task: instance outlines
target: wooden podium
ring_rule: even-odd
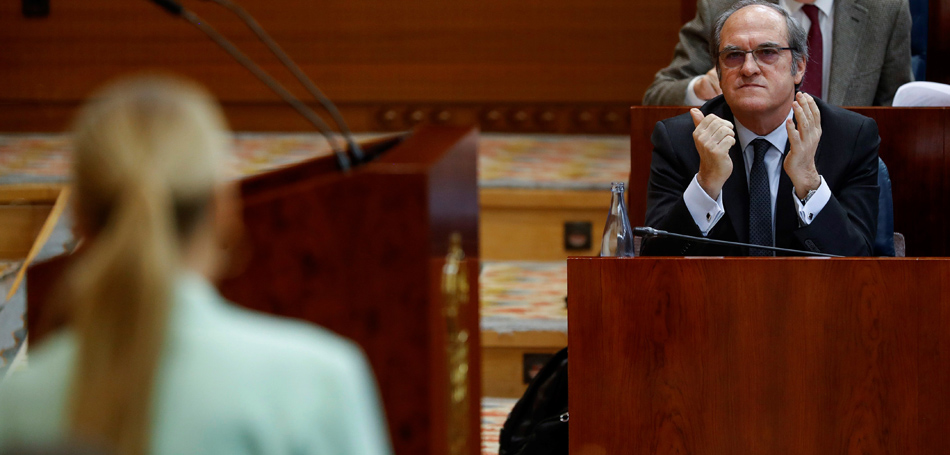
[[[571,258],[568,262],[570,365],[570,450],[573,455],[631,454],[733,455],[738,454],[852,455],[863,454],[950,454],[950,266],[949,259],[679,258]]]
[[[377,378],[396,455],[478,454],[480,443],[480,364],[478,306],[478,260],[477,131],[473,128],[429,126],[418,129],[410,135],[364,145],[373,160],[346,173],[338,172],[334,156],[316,159],[245,179],[241,183],[248,254],[236,255],[242,271],[219,285],[224,296],[237,303],[264,312],[312,321],[357,342],[365,350]],[[28,318],[32,345],[42,335],[36,325],[43,307],[45,292],[57,274],[57,260],[33,266],[28,277]],[[453,251],[450,240],[454,233],[461,240]]]

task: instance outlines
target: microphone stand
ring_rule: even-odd
[[[174,15],[181,17],[203,32],[256,77],[279,96],[319,130],[329,144],[336,157],[340,168],[345,172],[352,166],[349,157],[333,136],[334,134],[327,124],[311,109],[307,106],[242,52],[237,47],[204,21],[198,15],[182,6],[174,0],[149,0]]]
[[[361,162],[365,159],[363,152],[355,140],[345,121],[337,108],[278,44],[243,7],[229,0],[209,0],[227,9],[240,18],[257,36],[295,77],[327,111],[339,128],[356,162]]]
[[[845,257],[838,255],[800,250],[790,249],[777,247],[751,244],[699,237],[681,234],[655,229],[651,227],[637,227],[633,229],[634,235],[638,235],[645,238],[672,238],[719,245],[734,246],[763,249],[772,251],[790,253],[805,254],[814,256],[838,258]]]

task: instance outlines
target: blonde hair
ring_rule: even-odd
[[[165,335],[174,276],[180,268],[183,250],[195,228],[205,221],[221,171],[220,158],[225,147],[226,127],[218,106],[203,89],[184,81],[168,77],[148,76],[117,82],[98,94],[81,110],[74,127],[75,140],[74,173],[77,219],[87,235],[88,244],[67,273],[63,291],[70,304],[78,347],[69,411],[70,427],[75,437],[108,444],[121,454],[142,454],[149,453],[153,388]]]

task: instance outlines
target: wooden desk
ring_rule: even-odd
[[[572,454],[680,454],[703,455],[768,454],[824,455],[865,454],[950,454],[950,333],[950,259],[678,258],[572,258],[568,260],[570,366],[570,450]]]

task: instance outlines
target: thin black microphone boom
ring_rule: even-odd
[[[334,104],[314,83],[277,43],[244,8],[230,0],[209,0],[227,9],[240,18],[257,36],[281,62],[324,108],[330,115],[336,124],[347,143],[353,156],[358,163],[363,160],[363,153],[353,136],[341,114]]]
[[[699,237],[681,234],[655,229],[651,227],[637,227],[633,229],[634,235],[646,238],[654,237],[661,238],[667,237],[719,245],[736,246],[763,249],[772,251],[803,254],[815,256],[841,258],[842,256],[825,253],[807,251],[769,246],[758,245]]]
[[[193,12],[185,8],[173,0],[149,0],[174,15],[181,17],[203,32],[262,82],[289,104],[318,129],[327,141],[336,156],[340,169],[347,172],[350,168],[350,160],[345,150],[337,144],[333,132],[325,122],[313,111],[284,87],[222,35]]]

